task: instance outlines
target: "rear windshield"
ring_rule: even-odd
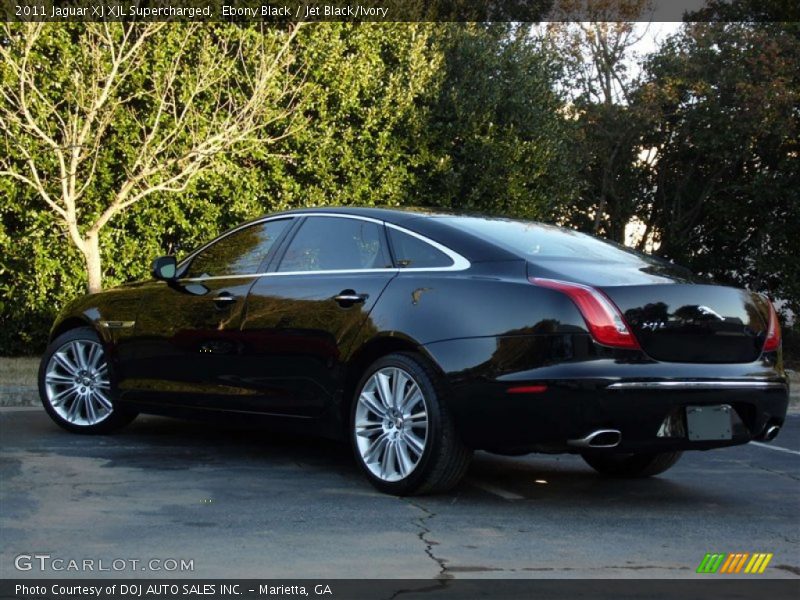
[[[627,262],[643,259],[640,255],[616,245],[576,231],[545,224],[512,220],[470,217],[444,217],[445,220],[461,229],[498,245],[512,252],[528,258],[576,258],[620,262]]]

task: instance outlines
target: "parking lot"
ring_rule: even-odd
[[[619,481],[600,478],[577,457],[533,455],[514,459],[478,453],[465,482],[447,496],[399,498],[378,494],[361,477],[346,447],[325,441],[274,434],[263,431],[142,416],[120,433],[110,437],[82,437],[60,431],[38,407],[0,408],[0,538],[0,577],[60,576],[239,577],[434,578],[516,577],[691,578],[706,552],[767,552],[775,554],[763,577],[800,578],[800,414],[791,414],[782,434],[771,444],[685,454],[675,468],[651,480]],[[98,573],[15,569],[16,556],[39,553],[62,559],[126,560],[126,568]],[[151,559],[191,561],[192,568],[183,572],[144,567]]]

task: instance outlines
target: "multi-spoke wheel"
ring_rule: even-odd
[[[110,369],[102,344],[94,331],[87,328],[80,328],[68,332],[54,340],[43,356],[39,374],[39,386],[41,399],[46,410],[56,423],[71,431],[94,433],[106,432],[123,425],[132,420],[135,414],[116,408],[113,398]]]
[[[417,467],[424,453],[428,431],[428,410],[419,386],[409,373],[398,367],[385,367],[373,373],[360,393],[356,406],[355,425],[358,449],[365,464],[375,476],[384,481],[397,481],[406,477]]]
[[[407,354],[393,354],[377,360],[367,371],[357,388],[351,415],[351,432],[355,453],[360,465],[374,485],[383,491],[399,494],[440,492],[448,489],[457,483],[468,466],[471,453],[459,440],[452,422],[437,390],[441,388],[432,369],[419,356]]]

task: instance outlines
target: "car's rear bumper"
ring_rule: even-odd
[[[630,362],[599,357],[593,360],[537,365],[529,369],[505,369],[491,358],[471,368],[446,371],[451,387],[450,406],[464,441],[475,448],[512,452],[539,451],[582,451],[586,448],[575,442],[598,430],[615,430],[621,433],[620,444],[602,451],[617,452],[699,450],[740,444],[764,437],[769,427],[783,425],[788,405],[790,387],[782,372],[767,362],[731,365]],[[686,408],[692,406],[711,406],[726,405],[731,408],[731,439],[692,441],[687,434]],[[471,339],[445,343],[462,342],[462,356],[479,354]],[[447,349],[433,348],[440,359],[455,355],[455,345]],[[516,361],[509,366],[525,366]]]

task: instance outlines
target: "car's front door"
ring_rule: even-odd
[[[247,294],[261,271],[266,266],[277,246],[276,242],[290,230],[291,218],[264,221],[242,227],[212,242],[181,265],[178,279],[172,282],[154,281],[147,284],[146,296],[138,314],[133,335],[119,349],[120,376],[119,387],[124,397],[132,400],[214,408],[234,406],[237,398],[255,395],[242,384],[243,375],[239,358],[243,349],[240,328],[246,308]]]
[[[279,263],[253,285],[249,296],[247,313],[242,325],[242,335],[248,342],[248,357],[262,393],[263,405],[269,412],[302,416],[318,416],[330,405],[341,382],[342,361],[355,341],[375,329],[369,318],[370,312],[389,281],[396,275],[386,244],[383,224],[375,220],[329,215],[306,217],[297,229]]]

